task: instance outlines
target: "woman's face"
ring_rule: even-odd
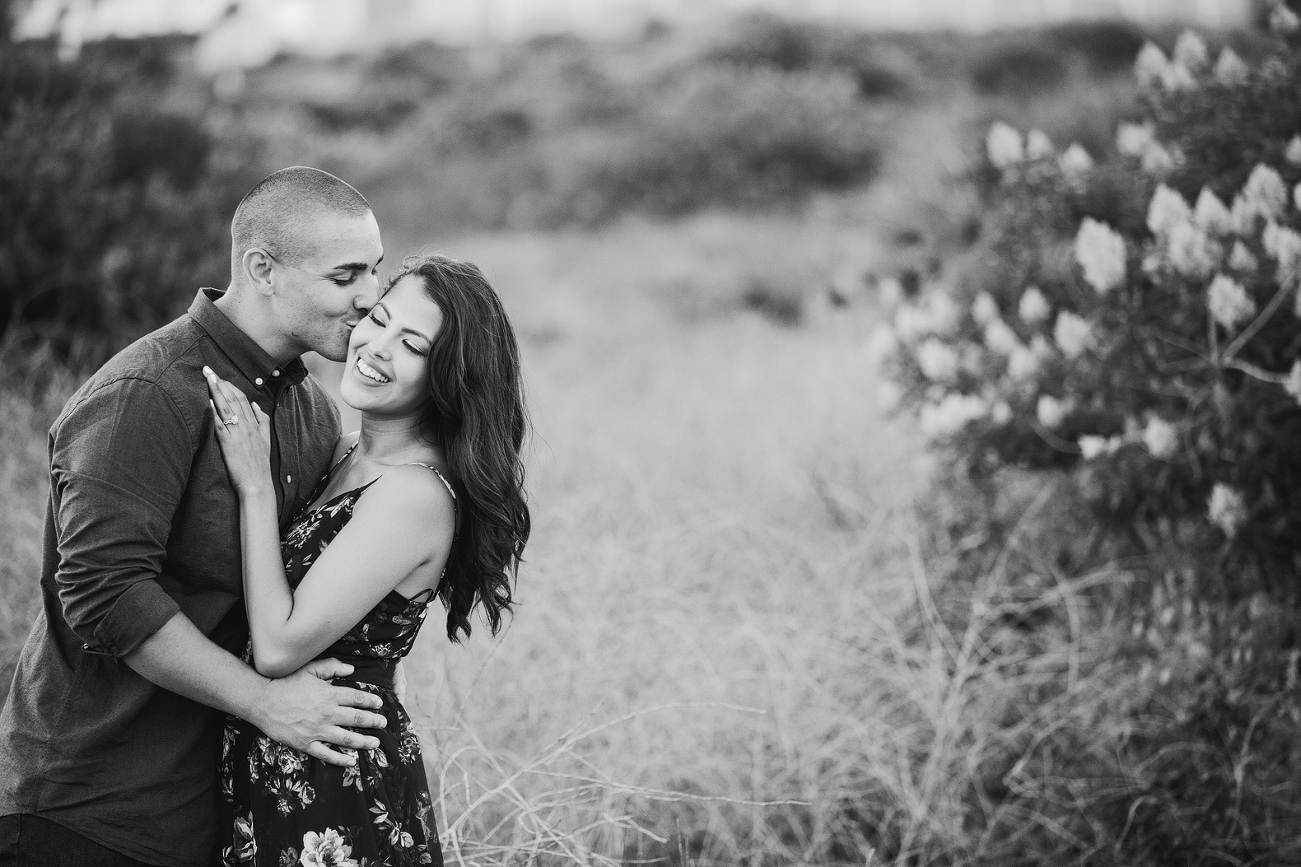
[[[345,372],[341,384],[341,397],[350,406],[373,416],[396,417],[414,415],[429,398],[428,358],[432,343],[442,325],[442,311],[424,292],[422,277],[407,275],[395,283],[353,330],[349,342]]]

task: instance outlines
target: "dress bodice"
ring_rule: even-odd
[[[393,589],[351,629],[320,654],[320,658],[398,660],[408,653],[423,622],[434,593],[428,589],[410,600]],[[357,501],[370,484],[345,492],[313,509],[307,510],[294,519],[282,537],[281,547],[287,579],[291,588],[296,588],[319,555],[343,528],[351,517]]]

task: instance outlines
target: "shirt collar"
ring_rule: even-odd
[[[213,340],[217,346],[251,382],[278,394],[284,388],[301,382],[307,376],[307,369],[299,357],[279,365],[251,338],[234,324],[213,302],[225,295],[225,291],[205,286],[199,291],[187,312]]]

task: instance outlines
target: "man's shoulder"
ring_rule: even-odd
[[[153,394],[183,410],[191,403],[206,406],[206,386],[200,372],[203,362],[198,348],[206,335],[188,314],[183,316],[141,337],[121,350],[106,362],[74,393],[65,406],[61,418],[66,417],[93,396],[107,389],[120,390],[129,388],[139,394]]]

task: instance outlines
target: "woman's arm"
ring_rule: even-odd
[[[341,637],[408,576],[424,567],[435,582],[450,548],[454,522],[453,504],[446,489],[427,469],[412,466],[391,468],[358,502],[348,523],[316,559],[296,589],[289,589],[280,548],[276,502],[269,469],[268,420],[258,407],[249,405],[242,393],[213,376],[208,379],[219,415],[218,438],[240,501],[243,577],[255,668],[270,678],[295,671]],[[236,418],[235,425],[220,425],[222,419]]]

